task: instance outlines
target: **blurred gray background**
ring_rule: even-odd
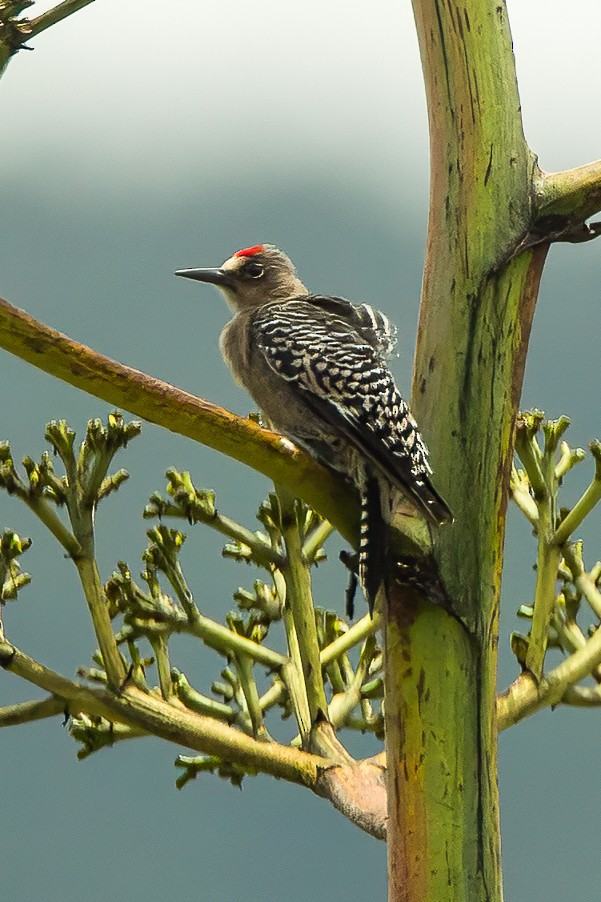
[[[421,73],[409,0],[252,2],[200,3],[187,0],[101,0],[31,42],[36,52],[18,54],[0,83],[2,144],[1,295],[40,319],[107,354],[246,415],[252,404],[231,382],[217,350],[217,335],[228,314],[214,290],[173,278],[176,267],[219,264],[238,247],[270,240],[288,250],[311,288],[373,303],[391,314],[400,327],[398,378],[409,387],[429,198],[427,128]],[[2,731],[0,738],[0,869],[5,899],[74,902],[105,899],[254,900],[286,898],[292,902],[385,897],[385,849],[308,792],[264,777],[245,779],[242,793],[216,778],[204,777],[177,793],[172,763],[179,750],[155,739],[123,744],[77,763],[75,745],[58,719]],[[544,712],[500,737],[500,773],[506,899],[597,902],[601,793],[596,776],[601,735],[601,713],[561,709]],[[598,0],[509,2],[527,137],[546,170],[571,167],[601,156],[597,59],[601,12]],[[599,278],[601,244],[554,247],[546,268],[532,339],[522,405],[572,417],[571,444],[584,445],[601,431],[598,406]],[[254,511],[270,487],[265,480],[215,453],[148,425],[119,461],[133,477],[98,515],[99,561],[105,579],[121,557],[136,571],[146,539],[139,511],[169,465],[190,469],[198,483],[216,489],[219,507],[254,528]],[[8,636],[27,652],[69,675],[88,658],[94,641],[74,575],[51,536],[14,500],[0,494],[0,527],[11,526],[35,541],[23,564],[35,577],[19,603],[4,610]],[[65,417],[81,433],[89,416],[104,416],[109,408],[5,354],[1,355],[0,438],[10,438],[16,456],[41,454],[45,421]],[[253,571],[219,558],[221,540],[199,525],[189,537],[183,557],[201,609],[218,618],[231,606],[231,591],[254,580]],[[525,522],[510,512],[501,634],[500,688],[516,675],[508,644],[517,606],[532,597],[534,546]],[[207,687],[222,665],[213,653],[182,640],[175,659],[199,688]],[[345,577],[336,561],[341,541],[329,541],[331,564],[319,571],[315,595],[322,606],[342,608]],[[0,673],[0,705],[35,697],[36,692],[9,675]],[[588,564],[601,555],[601,510],[585,531]],[[574,501],[593,469],[588,462],[566,487],[566,500]]]

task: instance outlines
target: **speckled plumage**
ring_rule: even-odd
[[[297,385],[315,414],[340,429],[341,433],[396,482],[401,478],[419,479],[431,475],[427,450],[408,408],[385,361],[385,355],[391,351],[392,339],[386,317],[365,305],[357,307],[342,299],[309,296],[280,303],[271,303],[257,309],[250,320],[252,340],[263,353],[269,365],[277,375]]]
[[[395,332],[385,315],[367,305],[356,305],[342,298],[310,295],[287,257],[271,245],[260,245],[236,253],[220,270],[189,270],[181,274],[220,284],[236,314],[223,331],[220,344],[225,358],[238,382],[247,389],[274,427],[353,479],[363,499],[359,548],[359,576],[371,609],[382,577],[387,511],[382,510],[382,494],[390,496],[391,485],[412,500],[434,523],[452,520],[449,509],[430,483],[431,470],[426,446],[386,361],[394,346]]]

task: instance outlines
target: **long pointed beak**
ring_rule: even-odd
[[[175,275],[187,278],[220,286],[227,286],[231,285],[231,277],[227,271],[221,268],[193,268],[191,269],[184,269],[175,271]]]

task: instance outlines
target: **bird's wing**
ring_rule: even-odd
[[[378,352],[385,358],[390,357],[396,345],[396,326],[392,324],[386,315],[368,304],[356,305],[343,298],[322,296],[311,296],[312,305],[342,319],[354,328],[361,338],[365,339]]]
[[[274,372],[287,381],[294,382],[302,389],[304,399],[315,415],[337,430],[393,484],[412,496],[435,519],[448,519],[446,507],[429,484],[430,467],[427,450],[406,402],[402,397],[380,351],[360,333],[352,317],[350,322],[338,313],[311,298],[267,305],[258,311],[252,320],[253,342]]]

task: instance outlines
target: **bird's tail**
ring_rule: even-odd
[[[379,479],[365,471],[361,487],[361,510],[359,544],[359,580],[366,597],[370,613],[373,614],[376,597],[384,579],[388,536],[388,525],[383,515],[381,493]]]
[[[416,479],[412,487],[411,496],[414,500],[418,502],[419,507],[438,525],[453,522],[454,518],[452,513],[445,501],[434,488],[427,478]]]

